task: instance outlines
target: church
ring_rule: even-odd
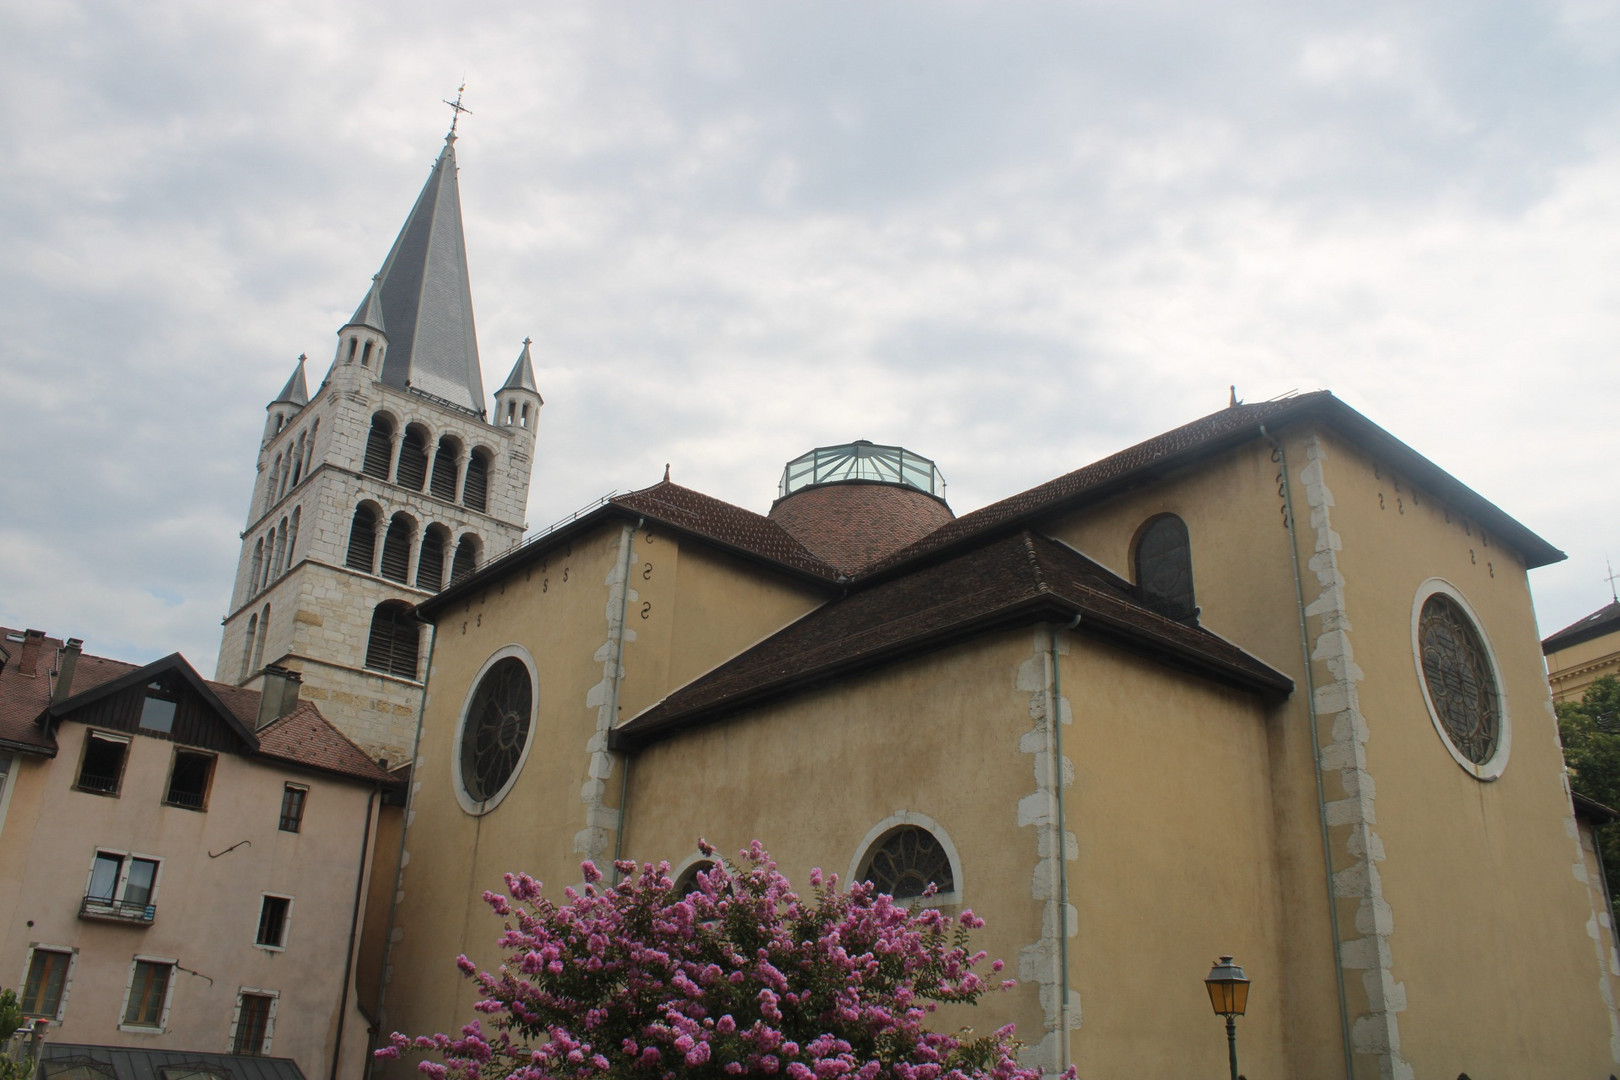
[[[455,971],[457,952],[492,967],[500,928],[480,897],[518,869],[543,880],[553,898],[580,879],[580,860],[669,861],[679,884],[705,866],[698,838],[731,852],[759,838],[796,883],[817,867],[894,893],[985,918],[977,945],[1006,960],[1020,986],[942,1021],[987,1030],[1014,1020],[1027,1063],[1092,1077],[1223,1075],[1227,1046],[1201,983],[1213,957],[1235,955],[1254,983],[1238,1035],[1245,1075],[1256,1078],[1607,1077],[1620,1063],[1619,960],[1589,837],[1593,807],[1578,818],[1566,783],[1527,575],[1562,552],[1327,391],[1223,408],[1092,463],[1052,462],[1052,480],[959,517],[942,496],[950,460],[863,439],[812,448],[760,482],[755,507],[736,506],[663,478],[520,543],[540,405],[528,344],[486,409],[471,308],[452,135],[313,396],[301,364],[270,409],[217,677],[252,686],[269,663],[296,671],[323,713],[375,756],[410,768],[395,891],[373,890],[387,929],[379,1031],[454,1031],[473,1017],[474,988]]]

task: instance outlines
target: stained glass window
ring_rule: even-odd
[[[1423,675],[1433,709],[1451,743],[1464,758],[1480,766],[1490,761],[1496,753],[1501,733],[1500,705],[1496,677],[1479,635],[1465,611],[1447,595],[1436,593],[1424,601],[1419,618],[1418,635]]]
[[[871,853],[861,876],[873,883],[880,892],[901,899],[921,896],[931,883],[941,894],[954,891],[955,884],[949,857],[937,839],[925,829],[910,825],[897,828],[885,835]]]
[[[1164,614],[1179,620],[1189,619],[1196,615],[1188,530],[1182,520],[1174,515],[1167,514],[1154,519],[1139,537],[1136,553],[1136,567],[1139,587],[1146,601]]]
[[[503,789],[515,771],[528,739],[533,690],[528,669],[521,659],[506,657],[497,662],[486,672],[475,691],[471,706],[463,723],[460,757],[462,785],[473,802],[487,802]]]

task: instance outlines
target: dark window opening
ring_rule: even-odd
[[[264,1054],[273,997],[266,995],[243,993],[241,997],[236,1033],[232,1048],[232,1053],[247,1055]]]
[[[145,1027],[161,1027],[163,1009],[172,972],[172,964],[148,961],[137,961],[124,1017],[125,1025]]]
[[[417,621],[407,605],[397,602],[386,602],[375,609],[369,636],[365,664],[367,668],[410,679],[416,679],[419,634]]]
[[[686,869],[674,883],[673,889],[676,894],[683,897],[699,891],[702,887],[699,876],[713,869],[715,865],[712,861],[700,860]]]
[[[178,701],[177,696],[165,688],[161,682],[152,682],[148,686],[142,709],[139,725],[142,729],[165,734],[172,732]]]
[[[369,362],[374,346],[374,342],[367,341],[364,346],[361,361],[363,366],[369,366]]]
[[[398,462],[396,482],[401,486],[414,491],[423,491],[427,467],[427,447],[419,429],[409,428],[405,433]]]
[[[443,587],[444,560],[444,534],[437,526],[425,531],[418,559],[417,588],[436,591]]]
[[[488,461],[484,455],[474,452],[468,461],[464,489],[463,504],[469,508],[484,513],[487,507]]]
[[[391,454],[393,430],[391,424],[384,418],[380,416],[374,418],[368,435],[362,471],[365,475],[381,480],[387,480]]]
[[[353,520],[345,562],[347,567],[367,573],[372,573],[375,557],[376,527],[376,516],[370,508],[363,506],[356,509]]]
[[[70,952],[41,949],[34,949],[19,1005],[24,1016],[55,1018],[60,1011],[62,994],[72,956]]]
[[[453,558],[451,578],[452,584],[461,580],[475,571],[477,562],[477,543],[471,536],[464,536],[458,544]]]
[[[1137,543],[1136,554],[1137,583],[1146,602],[1168,617],[1182,621],[1194,620],[1198,614],[1195,604],[1189,534],[1184,522],[1176,515],[1166,514],[1155,519],[1144,529]]]
[[[127,740],[107,736],[97,732],[90,732],[87,736],[84,754],[76,786],[81,790],[117,796],[128,748]]]
[[[256,945],[279,948],[285,945],[286,929],[291,900],[283,897],[263,896],[261,911],[256,939]]]
[[[411,523],[405,516],[396,514],[390,522],[385,535],[380,570],[382,576],[403,584],[407,581],[410,555]]]
[[[860,877],[872,882],[880,892],[898,899],[921,897],[932,883],[940,893],[949,893],[955,889],[953,874],[948,855],[935,836],[923,828],[908,825],[894,829],[883,838],[869,856]]]
[[[454,440],[447,438],[440,440],[433,464],[430,491],[433,496],[449,501],[454,500],[457,475],[456,459],[458,447]]]
[[[301,825],[308,789],[300,786],[288,783],[285,787],[278,828],[282,831],[297,833],[301,831]]]
[[[164,801],[166,805],[200,811],[205,809],[215,759],[213,755],[183,750],[176,750],[169,785]]]

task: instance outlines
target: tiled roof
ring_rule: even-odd
[[[666,526],[697,535],[736,552],[765,559],[816,577],[834,581],[839,575],[836,569],[813,554],[780,524],[772,519],[669,481],[664,481],[651,487],[613,498],[612,504]]]
[[[805,488],[778,500],[768,515],[814,554],[846,575],[854,576],[880,559],[925,536],[951,521],[955,517],[944,502],[915,488],[895,484],[856,481],[829,484]]]
[[[621,725],[611,733],[614,747],[634,749],[682,729],[819,686],[835,678],[945,646],[974,635],[1041,621],[1065,622],[1080,614],[1079,630],[1222,682],[1271,695],[1291,693],[1291,679],[1209,631],[1174,621],[1141,605],[1128,584],[1070,547],[1027,530],[981,546],[949,560],[889,580],[827,604]]]
[[[1613,632],[1620,631],[1620,602],[1611,602],[1610,604],[1547,637],[1542,643],[1544,655]]]
[[[391,783],[389,774],[325,719],[311,702],[300,702],[296,710],[255,732],[259,750],[244,756],[340,775],[368,782]],[[57,653],[63,643],[59,638],[41,637],[34,676],[23,673],[18,662],[18,647],[13,644],[13,658],[0,673],[0,744],[54,756],[55,740],[38,721],[50,704]],[[83,653],[74,668],[70,695],[58,708],[66,709],[110,683],[156,667],[172,667],[176,661],[194,675],[195,671],[178,653],[152,665],[138,665]],[[254,732],[261,696],[258,691],[198,678],[199,682],[224,706],[243,730]],[[0,635],[18,633],[0,627]]]
[[[1279,400],[1228,407],[954,520],[867,570],[870,575],[897,569],[914,558],[935,554],[974,537],[1017,528],[1039,516],[1088,503],[1145,483],[1213,454],[1256,438],[1261,424],[1273,431],[1287,423],[1304,418],[1320,419],[1341,431],[1358,444],[1483,525],[1521,553],[1530,568],[1564,559],[1563,553],[1327,391],[1317,391]]]

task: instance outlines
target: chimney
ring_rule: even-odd
[[[57,704],[69,697],[76,664],[82,650],[82,639],[69,638],[59,652],[58,663],[57,681],[52,697],[52,704]]]
[[[297,707],[301,686],[301,676],[299,672],[275,665],[267,665],[263,671],[263,677],[260,707],[257,720],[256,729],[261,729],[277,719],[288,714]]]
[[[18,674],[33,677],[37,672],[37,664],[44,640],[44,631],[30,629],[25,631],[25,638],[23,642],[18,665]]]

